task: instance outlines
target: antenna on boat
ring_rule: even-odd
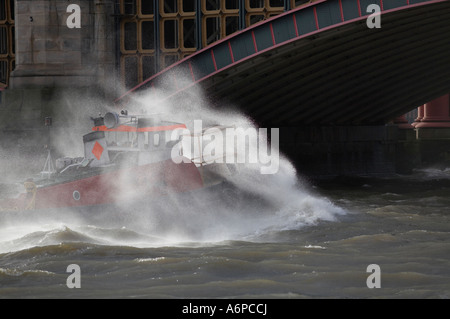
[[[45,120],[45,125],[48,129],[48,143],[46,146],[48,153],[47,158],[42,171],[40,172],[42,177],[47,176],[45,177],[50,178],[52,174],[56,172],[55,168],[51,154],[50,139],[50,128],[52,125],[52,118],[50,117],[46,117]]]

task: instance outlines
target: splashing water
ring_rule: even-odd
[[[227,240],[249,240],[267,232],[291,230],[314,224],[321,220],[330,221],[343,214],[344,210],[332,204],[329,200],[312,194],[300,181],[292,164],[280,154],[279,170],[276,174],[266,175],[260,174],[260,164],[238,164],[238,173],[231,176],[222,176],[232,188],[230,194],[215,190],[206,190],[199,194],[186,194],[180,197],[168,196],[155,200],[144,206],[135,205],[131,206],[119,205],[113,209],[107,208],[86,209],[82,211],[69,209],[34,212],[20,212],[5,214],[0,218],[0,253],[38,246],[54,245],[65,242],[85,242],[103,245],[124,245],[140,247],[151,247],[163,245],[184,245],[190,243],[202,244]],[[172,120],[186,123],[188,127],[196,120],[201,120],[205,123],[218,125],[253,126],[252,121],[237,111],[222,111],[210,108],[198,92],[191,92],[191,98],[184,101],[175,103],[162,102],[158,93],[137,97],[133,104],[135,110],[149,114],[163,113]],[[133,185],[124,185],[127,189]]]

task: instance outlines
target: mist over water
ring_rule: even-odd
[[[154,198],[144,204],[140,202],[96,207],[26,211],[0,211],[0,298],[283,298],[450,298],[450,259],[448,255],[450,239],[450,222],[448,212],[450,193],[450,175],[448,169],[422,169],[409,176],[394,176],[387,178],[343,178],[327,183],[311,184],[301,178],[287,158],[280,154],[279,169],[276,174],[261,174],[261,164],[236,164],[233,170],[218,171],[229,187],[224,190],[212,188],[178,196],[171,195]],[[210,125],[256,127],[252,121],[233,108],[222,109],[207,102],[200,93],[193,90],[181,101],[169,102],[162,100],[163,92],[155,92],[138,97],[127,106],[129,113],[154,114],[166,120],[185,124],[191,131],[195,120],[201,120],[205,128]],[[73,130],[67,144],[61,134],[56,144],[65,146],[54,151],[71,156],[83,156],[70,147],[75,142],[82,149],[82,135],[89,132],[92,124],[88,117],[99,115],[96,109],[94,114],[67,114],[79,128]],[[18,190],[23,190],[22,180],[27,177],[22,174],[0,182],[0,197],[6,197]],[[81,289],[68,289],[66,267],[75,263],[81,267]],[[381,289],[368,289],[366,267],[377,263],[381,269]],[[126,192],[134,188],[127,175],[117,180]],[[89,105],[90,101],[79,98],[77,103]],[[105,108],[102,113],[118,110]]]
[[[135,204],[120,204],[113,208],[97,207],[74,209],[57,209],[42,211],[3,213],[0,219],[0,253],[26,249],[36,246],[56,245],[66,242],[80,242],[104,245],[122,245],[136,247],[155,247],[169,245],[194,245],[233,240],[256,240],[266,233],[299,228],[315,224],[322,220],[331,221],[344,214],[344,210],[336,206],[324,197],[312,193],[308,185],[303,185],[291,163],[279,153],[280,158],[279,171],[275,174],[263,175],[260,171],[261,164],[238,164],[236,174],[221,176],[233,187],[232,194],[225,194],[216,189],[203,190],[181,196],[170,195],[155,199],[145,205]],[[152,114],[166,120],[184,124],[191,129],[195,120],[201,120],[205,127],[212,125],[243,127],[254,127],[252,121],[232,108],[217,109],[210,106],[199,92],[191,91],[189,97],[175,103],[162,100],[161,92],[154,92],[138,97],[126,107],[131,114]],[[79,150],[82,143],[81,135],[72,134],[68,139],[69,143],[61,143],[67,138],[59,135],[55,145],[63,145],[63,149],[57,149],[58,153],[68,152],[67,147],[75,143],[80,144],[69,152],[69,156],[77,156],[73,150]],[[72,123],[79,123],[87,118],[86,114],[78,115],[74,112],[69,115]],[[124,177],[119,182],[125,191],[133,191],[133,185]],[[78,103],[90,103],[79,99]],[[85,122],[79,127],[87,127]]]

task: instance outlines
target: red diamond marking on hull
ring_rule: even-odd
[[[100,144],[101,143],[96,142],[92,150],[93,155],[98,159],[96,160],[100,160],[102,154],[104,149]]]

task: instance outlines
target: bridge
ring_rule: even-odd
[[[210,101],[218,107],[230,103],[237,106],[261,125],[272,126],[325,125],[367,125],[382,124],[450,91],[450,40],[450,2],[446,0],[322,0],[288,11],[235,33],[189,56],[149,78],[117,99],[117,105],[126,105],[129,98],[156,88],[164,90],[167,99],[179,99],[189,94],[190,89],[199,86]],[[366,11],[369,4],[377,4],[381,10],[380,14],[381,28],[369,28],[366,21],[371,13]]]
[[[450,77],[450,0],[318,0],[305,4],[305,0],[200,0],[190,1],[168,0],[155,1],[133,0],[80,0],[82,28],[68,29],[67,1],[0,1],[0,108],[0,128],[2,132],[2,148],[16,154],[10,162],[19,167],[16,158],[28,159],[39,153],[48,133],[43,134],[42,117],[51,115],[55,123],[62,123],[65,132],[79,133],[79,122],[71,120],[73,112],[84,114],[94,112],[92,103],[82,103],[80,97],[93,101],[104,101],[108,106],[114,98],[117,108],[129,108],[131,98],[157,90],[166,99],[180,105],[199,99],[192,92],[203,92],[201,97],[209,100],[209,105],[225,110],[235,107],[248,114],[259,127],[279,128],[281,151],[292,159],[300,172],[312,175],[362,174],[394,173],[417,158],[445,159],[450,167],[450,111],[449,107]],[[420,106],[418,114],[424,117],[414,130],[390,124],[390,120]],[[367,24],[372,13],[368,8],[372,4],[378,5],[381,28],[369,28]],[[133,88],[118,98],[120,87]],[[55,149],[66,147],[53,138]]]

